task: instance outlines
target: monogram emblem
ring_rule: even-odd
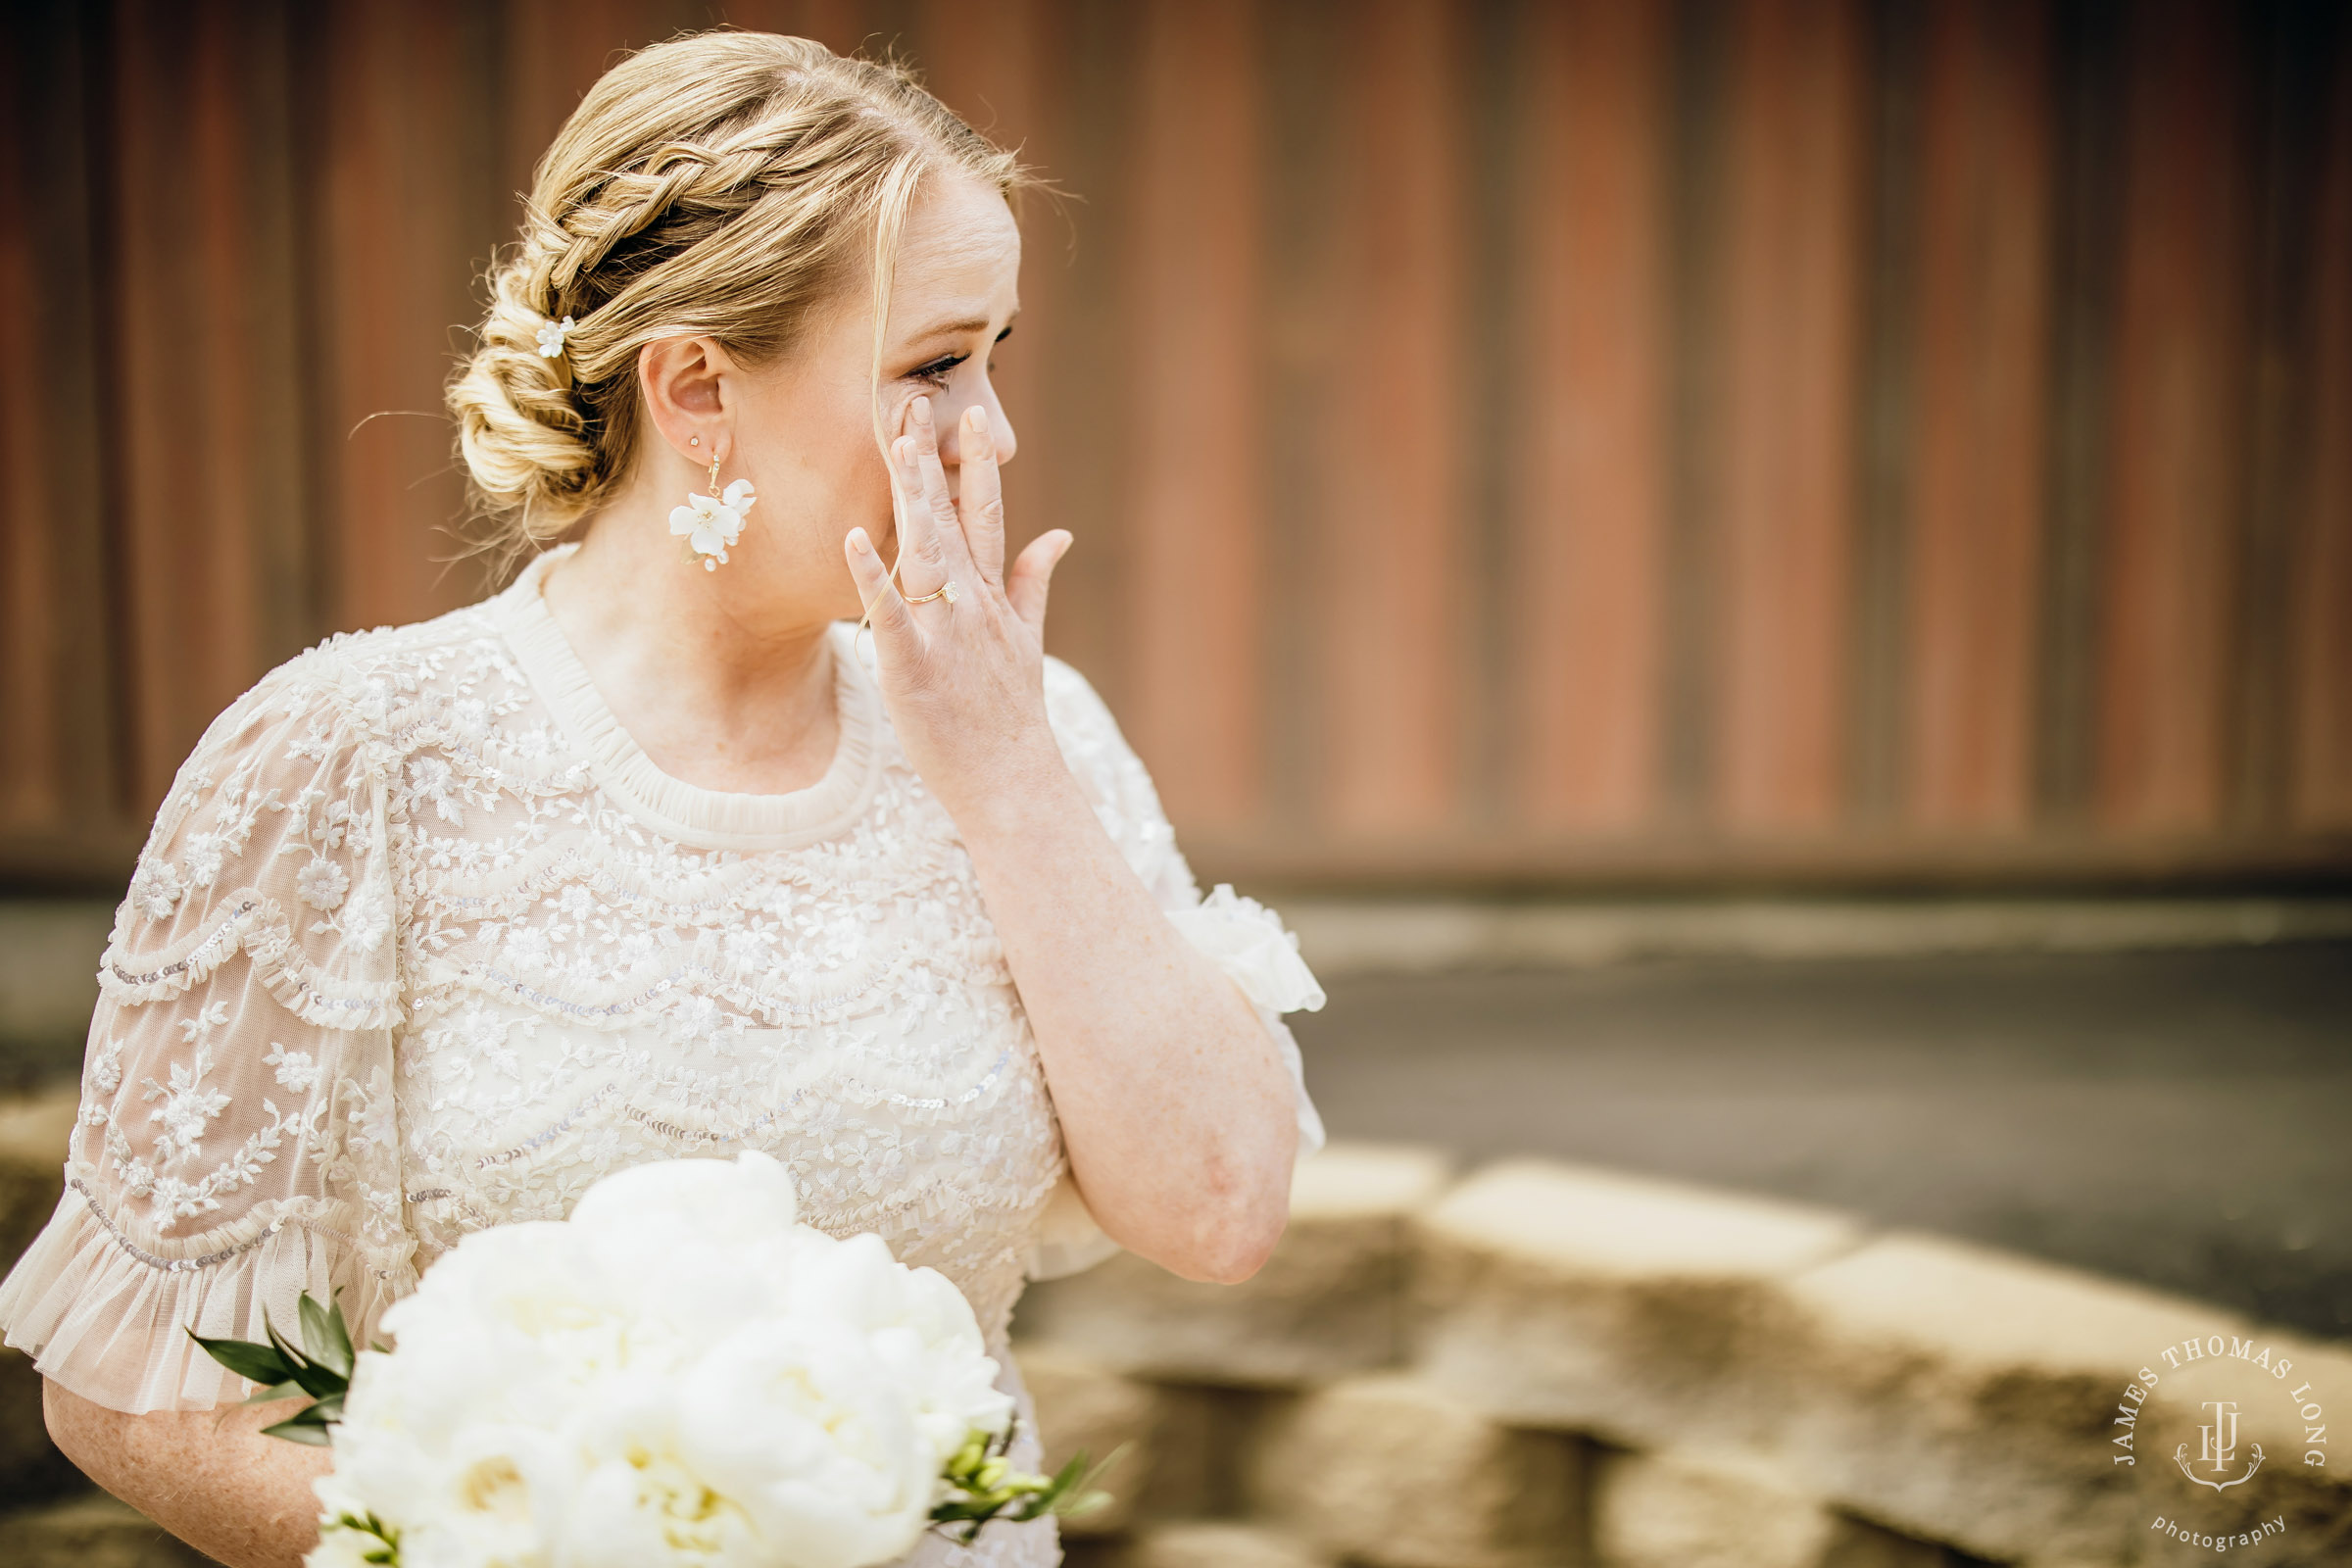
[[[2239,1409],[2234,1400],[2211,1400],[2202,1404],[2213,1420],[2200,1426],[2201,1446],[2196,1465],[2209,1467],[2216,1476],[2226,1473],[2235,1458],[2238,1439]],[[2261,1467],[2265,1456],[2259,1444],[2248,1445],[2251,1458],[2243,1473],[2227,1482],[2198,1475],[2187,1458],[2185,1442],[2176,1448],[2176,1461],[2183,1474],[2194,1484],[2222,1492],[2244,1483]]]

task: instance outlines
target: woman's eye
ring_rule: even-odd
[[[936,361],[909,372],[910,378],[944,387],[952,371],[964,361],[965,356],[955,356]]]

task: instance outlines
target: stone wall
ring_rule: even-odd
[[[2277,1565],[2352,1563],[2352,1491],[2327,1440],[2328,1412],[2352,1396],[2352,1346],[2297,1342],[2200,1303],[1926,1236],[1876,1233],[1838,1213],[1542,1161],[1514,1160],[1459,1176],[1429,1150],[1340,1145],[1299,1165],[1291,1227],[1268,1266],[1240,1287],[1193,1285],[1125,1253],[1078,1277],[1033,1287],[1015,1325],[1052,1457],[1128,1446],[1105,1482],[1116,1503],[1068,1529],[1072,1568],[1942,1568],[1989,1560],[2051,1568],[2130,1568],[2219,1559],[2152,1523],[2161,1519],[2207,1538],[2278,1528],[2227,1560]],[[159,1568],[202,1561],[87,1487],[44,1439],[37,1378],[22,1353],[0,1350],[0,1564]],[[0,1103],[0,1252],[12,1259],[56,1201],[71,1095]],[[2173,1458],[2178,1442],[2195,1446],[2204,1400],[2239,1402],[2245,1448],[2267,1446],[2257,1473],[2223,1492],[2191,1485]]]
[[[1034,1287],[1015,1325],[1052,1454],[1131,1446],[1104,1485],[1122,1494],[1117,1508],[1071,1528],[1073,1564],[1163,1568],[1214,1563],[1356,1564],[1389,1568],[1922,1568],[1985,1561],[2076,1568],[2216,1561],[2317,1565],[2352,1563],[2352,1491],[2328,1440],[2328,1409],[2352,1397],[2352,1346],[2300,1342],[2201,1303],[1928,1236],[1873,1233],[1847,1215],[1564,1164],[1515,1159],[1456,1179],[1426,1150],[1337,1146],[1299,1167],[1291,1230],[1264,1271],[1240,1287],[1196,1286],[1126,1254],[1073,1279]],[[2183,1475],[2175,1453],[2196,1465],[2204,1401],[2237,1403],[2243,1423],[2233,1464],[2195,1472],[2235,1481],[2258,1443],[2268,1450],[2252,1477],[2221,1489]]]

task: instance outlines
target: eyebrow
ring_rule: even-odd
[[[936,323],[926,328],[912,340],[918,342],[942,335],[961,335],[985,330],[990,323],[987,317]],[[996,335],[999,342],[1009,335],[1020,313],[1016,310],[1003,330]]]

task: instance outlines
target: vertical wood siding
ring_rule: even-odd
[[[1520,146],[1509,200],[1516,226],[1509,309],[1518,331],[1500,378],[1509,389],[1510,555],[1497,605],[1514,629],[1508,668],[1515,812],[1536,832],[1630,835],[1649,824],[1658,804],[1662,771],[1669,493],[1666,444],[1671,365],[1666,133],[1672,58],[1664,7],[1590,5],[1530,8],[1519,51]]]
[[[1959,0],[1933,8],[1924,39],[1915,217],[1914,343],[1910,572],[1904,607],[1908,617],[1906,783],[1911,818],[1927,830],[2015,833],[2029,826],[2033,804],[2033,692],[2038,671],[2034,612],[2041,598],[2051,407],[2047,379],[2051,302],[2053,118],[2050,113],[2047,28],[2041,8]]]
[[[2325,0],[842,0],[46,4],[9,22],[0,196],[0,878],[100,884],[120,876],[173,770],[209,718],[268,666],[334,629],[417,619],[487,587],[449,530],[464,503],[439,396],[533,163],[585,86],[622,51],[714,21],[896,51],[1065,192],[1026,203],[1023,314],[1000,371],[1020,448],[1006,478],[1016,539],[1070,526],[1052,636],[1110,698],[1204,871],[1332,884],[2334,878],[2352,870],[2352,21]]]

